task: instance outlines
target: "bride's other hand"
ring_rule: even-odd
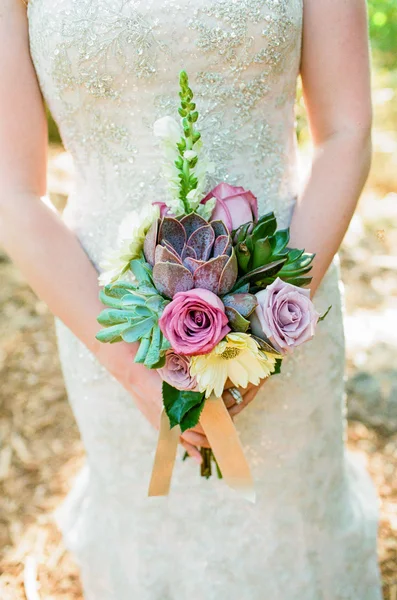
[[[232,418],[241,412],[249,404],[254,400],[258,392],[265,383],[268,378],[262,380],[260,384],[256,386],[250,383],[248,385],[246,388],[236,388],[229,379],[226,385],[225,390],[223,394],[223,398],[226,406],[228,410],[229,414]],[[230,391],[232,389],[237,389],[240,393],[242,397],[242,402],[236,402],[236,399]]]
[[[115,345],[103,345],[99,346],[97,355],[99,360],[133,397],[139,409],[152,426],[158,430],[160,423],[160,417],[163,405],[162,398],[162,380],[156,370],[147,368],[140,364],[134,363],[134,357],[137,349],[135,344],[126,344],[122,343]],[[192,429],[184,432],[180,438],[180,442],[190,456],[201,464],[202,458],[198,447],[208,447],[208,441],[202,430]]]

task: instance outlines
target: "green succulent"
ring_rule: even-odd
[[[140,341],[140,345],[134,360],[138,363],[142,363],[149,368],[159,368],[165,364],[165,351],[170,348],[170,344],[163,335],[159,327],[158,321],[168,301],[159,295],[152,282],[150,266],[142,260],[138,259],[130,262],[130,267],[138,282],[137,284],[124,281],[118,281],[113,284],[105,286],[100,293],[100,300],[108,307],[101,312],[97,319],[104,328],[96,334],[96,338],[100,341],[106,343],[115,343],[123,340],[129,343]]]
[[[289,228],[277,230],[277,219],[272,211],[263,216],[255,223],[247,223],[241,226],[234,232],[235,250],[239,267],[240,277],[235,287],[249,283],[258,288],[263,288],[272,283],[278,277],[287,282],[301,287],[309,284],[312,278],[306,275],[310,270],[314,255],[307,253],[303,250],[287,248],[290,237]]]

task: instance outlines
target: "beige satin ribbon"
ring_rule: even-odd
[[[181,432],[180,426],[175,426],[171,430],[168,417],[164,409],[161,414],[160,423],[160,427],[157,446],[148,493],[149,496],[164,496],[168,495],[170,486],[173,468],[175,461],[178,443]]]
[[[200,423],[208,439],[217,461],[225,483],[238,492],[238,494],[250,501],[255,503],[255,494],[252,476],[233,422],[222,399],[211,396],[205,403],[200,419]],[[181,429],[177,427],[170,429],[168,417],[163,409],[161,417],[160,429],[157,447],[149,489],[149,496],[156,496],[167,495],[169,491],[174,463]]]

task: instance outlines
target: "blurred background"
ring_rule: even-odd
[[[83,461],[83,450],[71,412],[68,406],[57,357],[52,318],[45,305],[30,290],[22,277],[0,249],[0,596],[2,600],[82,600],[77,569],[64,547],[50,513],[63,499]],[[375,482],[381,501],[379,552],[385,600],[397,600],[397,245],[397,0],[369,0],[370,33],[373,59],[374,155],[370,177],[340,252],[343,279],[345,284],[347,361],[348,445],[367,466]],[[49,190],[52,202],[60,209],[64,207],[73,174],[72,160],[62,147],[56,126],[49,115]],[[303,103],[299,93],[297,105],[298,134],[304,167],[309,159],[308,131]]]

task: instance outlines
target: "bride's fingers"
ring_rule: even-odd
[[[186,452],[197,462],[201,465],[202,459],[201,454],[199,450],[193,445],[189,443],[181,437],[180,440],[181,445],[185,448]]]
[[[258,391],[258,388],[254,387],[247,392],[243,395],[243,400],[240,404],[236,404],[236,403],[228,409],[229,414],[232,418],[233,417],[240,413],[255,397]]]
[[[187,430],[182,434],[182,438],[189,442],[191,444],[201,447],[210,447],[207,439],[205,435],[196,432],[192,430]]]
[[[222,396],[225,404],[228,409],[233,406],[236,402],[236,401],[230,392],[231,391],[225,390]]]

